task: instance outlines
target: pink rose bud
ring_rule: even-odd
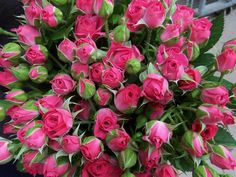
[[[58,151],[62,150],[61,144],[57,141],[52,139],[49,139],[48,146],[55,151]]]
[[[177,8],[172,17],[172,20],[174,24],[178,24],[181,25],[181,32],[187,30],[192,23],[194,15],[194,9],[191,8],[187,6],[183,5],[177,4]]]
[[[173,45],[173,44],[177,43],[178,40],[180,36],[181,32],[180,29],[181,31],[181,26],[178,24],[167,24],[167,25],[164,31],[161,33],[160,38],[162,42],[168,45]]]
[[[48,71],[46,67],[42,66],[35,66],[31,67],[29,74],[30,79],[34,82],[37,83],[41,83],[45,82],[48,78]]]
[[[42,121],[34,121],[30,123],[25,125],[24,127],[18,130],[17,134],[17,138],[19,139],[21,143],[25,145],[29,148],[33,150],[37,150],[44,147],[45,146],[47,142],[47,138],[45,133],[42,127],[43,127]]]
[[[114,98],[114,103],[117,109],[118,110],[123,113],[128,114],[129,114],[135,111],[138,105],[138,102],[141,96],[141,89],[135,84],[131,84],[119,90],[116,94]]]
[[[13,158],[13,156],[10,152],[8,147],[11,142],[5,139],[1,138],[0,141],[0,155],[1,153],[0,160],[0,165],[6,164],[6,163],[10,162]]]
[[[75,112],[80,111],[77,115],[76,117],[81,120],[88,120],[90,118],[90,114],[92,110],[89,101],[83,100],[81,100],[74,106],[73,111]]]
[[[72,114],[68,111],[64,109],[55,108],[50,110],[46,113],[43,116],[43,123],[44,121],[43,127],[44,131],[45,131],[49,138],[57,138],[62,136],[69,132],[72,127],[73,123],[73,121]]]
[[[144,150],[140,150],[139,153],[139,158],[141,163],[145,168],[146,169],[150,169],[154,168],[158,166],[158,162],[161,156],[161,154],[160,149],[156,149],[152,147],[150,147]]]
[[[219,87],[206,88],[202,89],[201,94],[201,100],[205,103],[213,104],[215,105],[224,106],[229,103],[229,95],[228,90],[224,87],[226,86],[217,86]]]
[[[147,9],[146,9],[144,14],[143,19],[148,28],[156,28],[161,26],[165,19],[165,9],[162,4],[161,2],[154,1],[149,3]]]
[[[224,109],[223,112],[223,119],[222,120],[223,124],[227,126],[227,125],[231,125],[235,124],[235,120],[234,113],[229,109]]]
[[[19,59],[21,56],[22,50],[20,46],[21,45],[19,45],[16,43],[9,43],[5,44],[0,52],[1,53],[1,57],[6,60],[13,64],[17,64],[19,63]]]
[[[0,52],[0,67],[8,69],[6,68],[8,68],[14,65],[12,64],[14,63],[12,63],[6,59],[1,57],[1,50]]]
[[[95,14],[96,14],[101,17],[103,18],[107,18],[108,17],[113,13],[114,7],[114,0],[95,0],[94,3],[94,10]]]
[[[236,54],[236,38],[234,39],[233,39],[225,43],[223,47],[223,51],[229,48],[233,49]]]
[[[3,133],[6,134],[16,134],[18,130],[17,131],[16,124],[16,123],[12,121],[11,122],[5,123],[3,126]]]
[[[200,157],[207,152],[208,149],[205,146],[204,142],[202,138],[198,133],[190,131],[188,131],[183,135],[182,140],[182,144],[184,148],[187,152],[193,156],[198,157]]]
[[[79,81],[77,88],[77,92],[80,96],[81,97],[84,99],[87,99],[85,100],[92,98],[94,95],[96,91],[96,88],[94,82],[88,79],[83,79],[82,77]]]
[[[57,95],[53,95],[53,94],[51,95],[46,95],[39,99],[36,103],[41,114],[43,114],[48,111],[52,109],[59,108],[61,108],[63,104],[64,100],[63,98]]]
[[[78,136],[72,135],[74,136],[70,135],[67,135],[63,137],[61,143],[61,144],[63,151],[69,154],[71,154],[79,152],[80,148],[80,137]]]
[[[46,47],[41,45],[33,45],[29,47],[26,51],[24,57],[27,62],[32,65],[41,65],[45,63],[47,58],[48,58],[48,51]]]
[[[24,12],[25,10],[25,16],[28,23],[33,26],[38,26],[40,23],[40,16],[42,12],[42,9],[36,2],[32,1],[29,5],[25,7]]]
[[[145,110],[145,114],[148,118],[152,120],[156,120],[158,119],[163,115],[164,111],[164,106],[162,104],[158,103],[148,103],[148,104]]]
[[[186,91],[191,90],[193,90],[198,87],[202,80],[201,73],[196,69],[190,67],[185,69],[185,73],[189,78],[189,79],[187,78],[186,80],[184,79],[179,80],[178,83],[178,87],[182,90]]]
[[[76,80],[79,80],[81,78],[87,78],[89,75],[89,65],[87,64],[82,64],[79,62],[75,62],[77,63],[73,63],[71,67],[71,73],[72,77]]]
[[[113,31],[114,40],[117,42],[123,43],[124,42],[128,41],[130,37],[130,32],[128,28],[124,25],[120,25],[116,27]]]
[[[109,104],[112,100],[112,94],[107,89],[99,88],[98,89],[95,94],[94,97],[94,101],[100,106],[105,106]]]
[[[67,162],[67,158],[65,157],[60,157],[65,159],[61,160],[61,162],[60,164],[58,160],[57,162],[56,155],[52,155],[50,156],[46,159],[44,163],[43,174],[46,177],[54,176],[56,177],[63,176],[63,174],[65,174],[70,167],[71,167],[69,162]]]
[[[112,44],[107,53],[107,60],[112,63],[112,65],[122,70],[124,70],[126,67],[128,61],[134,59],[135,61],[135,59],[141,62],[144,58],[143,54],[142,56],[141,54],[137,47],[133,45],[134,46],[126,46],[122,44],[116,43],[112,43]]]
[[[232,72],[234,70],[236,63],[236,54],[233,49],[229,48],[227,49],[220,54],[217,58],[217,70],[220,72]]]
[[[0,85],[5,87],[8,88],[20,88],[21,84],[22,83],[19,83],[18,79],[8,70],[3,70],[5,71],[0,71]]]
[[[50,27],[55,27],[57,26],[62,22],[63,18],[63,14],[60,9],[59,9],[52,5],[47,5],[42,11],[42,21],[47,25]]]
[[[89,37],[93,39],[96,39],[102,36],[104,36],[104,33],[102,32],[101,31],[104,24],[104,22],[102,18],[96,15],[84,15],[82,16],[78,16],[76,21],[75,30],[75,35],[79,38],[84,38]]]
[[[93,63],[90,67],[90,71],[89,76],[91,80],[95,82],[100,83],[102,82],[102,74],[105,69],[104,64],[100,62],[96,62],[98,63]]]
[[[195,43],[198,44],[202,45],[209,39],[211,32],[210,30],[212,26],[212,24],[207,18],[203,17],[202,18],[196,19],[193,21],[191,27],[190,40]]]
[[[197,59],[200,54],[200,49],[198,45],[197,44],[190,41],[186,44],[184,51],[186,55],[190,61],[195,61],[193,60]]]
[[[14,76],[20,81],[27,81],[29,78],[29,66],[27,64],[23,63],[19,64],[18,66],[14,67],[12,67],[9,69]]]
[[[19,41],[25,44],[30,46],[35,44],[41,40],[41,35],[38,29],[32,26],[28,25],[22,25],[18,27],[19,28],[12,30],[15,31],[17,33]]]
[[[169,126],[163,122],[159,121],[156,121],[154,120],[147,123],[146,124],[146,135],[142,138],[146,141],[153,145],[157,148],[159,148],[161,147],[163,143],[168,143],[170,138],[171,138],[172,134],[171,130],[167,127]]]
[[[110,157],[109,155],[105,154],[100,157],[100,158],[95,160],[92,162],[86,161],[88,162],[84,163],[82,170],[82,175],[83,177],[87,176],[92,177],[96,177],[98,173],[99,174],[100,174],[104,177],[121,177],[121,176],[123,172],[120,168],[116,160]],[[100,168],[101,166],[102,163],[102,168]]]
[[[218,176],[218,172],[214,171],[211,167],[210,169],[208,166],[199,165],[201,166],[199,166],[196,168],[194,168],[193,175],[195,177],[216,177]]]
[[[35,101],[34,100],[30,100],[24,103],[24,104],[20,106],[14,105],[8,109],[7,113],[8,117],[9,115],[13,121],[18,124],[26,123],[38,117],[39,114],[38,109],[35,105]]]
[[[171,177],[176,177],[178,176],[176,171],[175,171],[174,167],[168,164],[164,164],[160,166],[156,169],[155,174],[155,176],[162,177],[168,177],[166,176]]]
[[[201,105],[198,109],[197,113],[197,117],[201,119],[203,123],[208,124],[214,124],[219,123],[221,122],[223,118],[223,114],[219,108],[220,107],[218,107],[214,105]]]
[[[16,104],[22,104],[27,101],[28,97],[28,95],[23,91],[25,90],[17,89],[12,89],[11,91],[7,92],[5,96],[5,100]]]
[[[224,170],[234,170],[236,166],[236,162],[233,156],[229,150],[225,147],[221,145],[214,145],[212,149],[213,153],[212,151],[210,158],[211,163],[220,168]]]
[[[119,128],[119,126],[117,122],[117,116],[111,109],[107,108],[102,108],[97,112],[95,116],[95,120],[94,135],[98,138],[102,139],[103,141],[106,137],[106,134],[110,131],[114,129]]]
[[[40,152],[34,151],[30,151],[23,154],[22,160],[24,169],[27,173],[28,173],[35,176],[35,175],[39,174],[37,175],[42,175],[43,173],[43,168],[44,164],[41,161],[45,158],[44,155],[39,153]],[[33,159],[37,159],[37,162],[33,162]]]
[[[76,6],[79,10],[85,14],[92,14],[94,13],[93,8],[94,4],[94,0],[76,0]]]
[[[121,82],[123,81],[124,77],[124,73],[119,69],[115,67],[110,67],[112,68],[108,68],[103,72],[102,79],[102,84],[106,85],[107,86],[108,86],[113,89],[119,87]]]
[[[6,111],[4,107],[0,106],[0,122],[3,121],[6,118]],[[3,129],[5,129],[3,128]],[[4,130],[3,131],[4,131]]]
[[[109,148],[113,151],[117,152],[125,150],[128,146],[128,145],[130,139],[130,137],[124,130],[120,129],[114,129],[116,130],[112,130],[107,134],[106,138],[106,142]]]
[[[74,61],[75,54],[76,48],[76,47],[75,43],[74,43],[68,39],[66,38],[62,41],[61,41],[57,49],[58,51],[58,55],[59,59],[65,62],[70,62]]]
[[[65,74],[58,74],[49,82],[52,84],[52,88],[55,93],[61,95],[66,95],[74,91],[76,84],[76,83],[69,75]]]
[[[102,144],[101,140],[100,140],[95,137],[92,136],[84,138],[83,142],[80,147],[81,152],[84,158],[89,161],[92,162],[97,159],[102,155],[104,148],[103,144]]]

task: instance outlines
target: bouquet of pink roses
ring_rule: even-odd
[[[14,41],[3,46],[0,51],[0,85],[6,88],[5,99],[0,101],[0,121],[8,116],[10,120],[2,127],[4,134],[10,134],[9,139],[0,138],[0,164],[17,162],[18,169],[33,175],[39,174],[48,177],[174,177],[191,170],[194,177],[218,177],[229,176],[215,170],[214,166],[232,171],[236,166],[236,162],[230,151],[236,144],[227,127],[235,122],[234,117],[236,106],[236,91],[234,84],[224,79],[225,75],[233,71],[236,64],[236,38],[225,43],[221,53],[216,56],[206,52],[215,45],[223,32],[224,14],[220,15],[211,21],[206,18],[194,18],[194,10],[184,5],[176,5],[175,0],[121,0],[116,2],[108,0],[23,0],[25,15],[18,17],[23,24],[10,32],[2,30],[0,32],[12,36]],[[221,73],[220,77],[215,76],[216,72]]]

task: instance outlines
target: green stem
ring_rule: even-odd
[[[209,70],[204,76],[204,78],[206,78],[216,72],[215,68],[214,70]]]
[[[150,57],[149,51],[149,47],[152,35],[152,30],[148,30],[147,38],[146,43],[145,51],[148,61]]]
[[[65,73],[70,73],[66,68],[65,70],[65,66],[62,65],[53,55],[49,53],[50,58],[62,69]]]
[[[171,109],[167,110],[167,112],[161,117],[160,121],[164,122],[167,118],[168,119],[173,111],[172,107]]]
[[[225,74],[226,73],[221,73],[220,77],[218,82],[219,82],[220,85],[223,81]]]
[[[42,90],[41,90],[34,86],[28,83],[24,83],[26,84],[26,87],[30,88],[32,90],[37,92],[41,94],[43,93]]]
[[[179,109],[184,110],[188,110],[194,112],[198,111],[196,110],[198,109],[189,107],[182,106],[178,106]]]
[[[185,122],[182,117],[177,111],[176,113],[177,117],[178,117],[182,124],[185,131],[188,131],[188,128],[186,124],[185,123]]]
[[[90,99],[88,100],[93,111],[96,112],[97,109],[96,108],[92,100]]]
[[[14,33],[7,31],[0,27],[0,34],[13,37],[14,37],[18,36]]]
[[[105,26],[105,30],[107,39],[108,47],[110,46],[109,33],[110,32],[109,28],[108,19],[106,19]]]

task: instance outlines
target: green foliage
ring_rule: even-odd
[[[201,54],[198,58],[191,63],[193,66],[194,64],[194,67],[202,66],[206,66],[207,67],[212,66],[215,62],[215,57],[214,55],[209,53],[204,53],[206,54]]]
[[[219,128],[219,129],[215,137],[214,138],[215,143],[220,145],[221,144],[226,146],[235,147],[236,147],[236,141],[227,129],[223,128]]]

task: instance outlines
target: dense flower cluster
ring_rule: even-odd
[[[224,44],[222,52],[217,56],[205,53],[211,42],[211,32],[214,26],[210,20],[204,17],[194,19],[194,10],[184,5],[176,5],[174,0],[138,0],[113,2],[115,0],[78,0],[74,1],[64,0],[22,0],[25,11],[24,19],[22,25],[12,31],[17,40],[3,46],[0,51],[0,85],[6,88],[5,100],[0,103],[0,121],[8,116],[11,120],[2,127],[4,134],[11,134],[11,140],[0,138],[0,164],[4,164],[14,159],[18,160],[24,171],[33,175],[43,175],[47,177],[71,177],[75,176],[94,177],[176,177],[183,172],[193,170],[193,177],[216,177],[221,176],[209,163],[207,159],[216,166],[222,169],[233,170],[236,166],[236,161],[229,150],[231,146],[236,146],[236,142],[225,128],[235,123],[234,117],[236,90],[233,84],[224,80],[224,75],[233,71],[236,64],[236,38]],[[221,77],[214,76],[215,72],[219,72]]]

